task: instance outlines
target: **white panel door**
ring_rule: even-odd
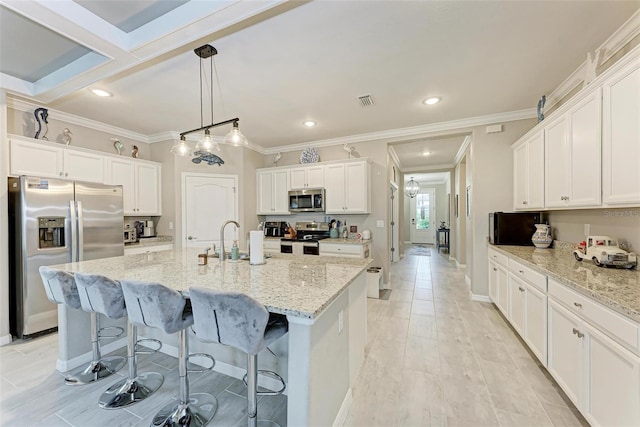
[[[526,315],[525,324],[525,340],[534,354],[535,354],[544,366],[547,366],[547,295],[541,292],[532,286],[526,284],[526,290],[525,311]]]
[[[139,163],[135,163],[136,179],[136,211],[137,215],[161,215],[160,183],[160,167],[155,165]]]
[[[544,207],[544,176],[545,171],[544,146],[544,133],[540,132],[529,140],[527,144],[528,148],[527,153],[527,174],[528,178],[527,187],[527,204],[529,209]]]
[[[437,224],[434,224],[435,220],[435,191],[433,188],[424,189],[410,200],[411,239],[412,243],[431,244],[435,244],[435,229]]]
[[[274,214],[275,209],[273,175],[273,171],[259,171],[257,174],[257,215],[269,215]]]
[[[306,174],[306,167],[296,167],[298,168],[293,168],[289,170],[290,175],[290,179],[291,189],[304,189],[307,187]]]
[[[598,89],[580,102],[568,112],[568,147],[570,155],[570,192],[568,202],[569,206],[596,206],[601,204],[601,91]]]
[[[584,413],[591,424],[595,426],[640,426],[640,358],[620,346],[598,330],[587,325],[589,339],[588,361],[588,376],[589,380],[588,389],[588,397]]]
[[[345,176],[344,181],[345,191],[345,205],[347,213],[368,213],[367,198],[367,175],[366,177],[367,166],[366,162],[359,162],[357,163],[345,163]]]
[[[273,213],[281,215],[285,214],[289,215],[289,209],[288,192],[290,188],[289,174],[287,170],[278,170],[273,172]]]
[[[623,69],[603,85],[603,202],[610,205],[623,204],[640,204],[640,139],[640,60]]]
[[[519,279],[511,274],[509,274],[509,294],[510,299],[509,310],[509,315],[508,317],[515,330],[519,333],[521,337],[525,338],[525,329],[526,289],[526,285]]]
[[[514,175],[514,209],[518,210],[527,209],[528,207],[528,155],[527,153],[528,147],[526,142],[513,149]]]
[[[310,166],[306,168],[306,179],[308,188],[324,188],[324,168],[321,164],[316,166]]]
[[[60,148],[47,145],[15,140],[11,140],[10,174],[14,176],[24,175],[53,178],[64,178],[63,165],[63,156]]]
[[[325,166],[325,188],[326,192],[325,197],[326,198],[325,209],[326,213],[344,213],[346,208],[345,195],[345,164],[332,164]]]
[[[237,176],[230,175],[183,174],[183,247],[209,247],[213,249],[214,245],[219,249],[220,241],[220,229],[223,223],[228,220],[238,220]],[[225,230],[224,240],[226,248],[230,248],[234,240],[238,240],[239,236],[238,230],[232,225],[228,225]]]
[[[104,156],[85,152],[68,150],[64,150],[63,159],[65,178],[87,182],[104,183],[105,181],[104,165],[106,160]]]
[[[580,319],[561,306],[549,297],[548,304],[548,370],[576,406],[581,407],[582,390],[584,385],[583,376],[583,342],[584,336],[577,335],[585,332],[581,331],[582,325]]]
[[[133,160],[112,158],[107,160],[107,166],[108,184],[117,185],[122,185],[123,189],[123,208],[125,216],[128,215],[137,215],[136,208],[136,201],[135,168]]]
[[[569,194],[569,172],[568,167],[570,160],[566,137],[567,129],[564,116],[545,127],[545,207],[566,207]]]

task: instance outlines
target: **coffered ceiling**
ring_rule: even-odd
[[[154,135],[191,129],[200,125],[199,59],[192,49],[209,42],[219,50],[215,60],[219,84],[214,84],[214,121],[240,117],[240,127],[251,143],[267,152],[304,144],[326,144],[335,141],[363,141],[374,132],[381,139],[392,131],[478,117],[516,112],[521,117],[531,117],[540,95],[550,93],[584,62],[587,53],[597,48],[640,8],[639,1],[295,1],[272,0],[166,1],[141,0],[127,1],[61,0],[53,1],[2,0],[0,8],[0,84],[16,97],[145,135],[153,140]],[[88,91],[100,87],[114,95],[100,99]],[[370,93],[374,105],[363,108],[357,97]],[[430,96],[442,97],[441,102],[427,107],[421,101]],[[462,142],[452,138],[437,142],[443,147]],[[407,153],[407,166],[419,158],[415,151]],[[318,123],[309,129],[301,123],[309,119]],[[442,162],[436,149],[430,162]]]

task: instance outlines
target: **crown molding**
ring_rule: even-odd
[[[179,139],[179,133],[176,131],[166,131],[168,132],[164,132],[156,134],[150,135],[148,138],[148,143],[152,144],[167,141],[169,140],[174,141]]]
[[[265,148],[265,154],[274,154],[278,152],[286,152],[302,150],[311,145],[315,147],[322,147],[372,141],[385,139],[391,142],[397,142],[406,139],[423,137],[435,132],[447,131],[497,123],[527,119],[537,117],[537,112],[535,108],[515,111],[455,120],[425,125],[388,130],[335,138],[329,139],[312,141],[284,146]]]
[[[392,159],[398,167],[401,172],[402,170],[402,164],[393,146],[389,146],[388,149],[389,154]]]
[[[640,34],[640,10],[633,15],[620,27],[599,47],[595,51],[600,50],[603,55],[600,61],[601,64],[606,62],[614,56],[619,51],[633,39]],[[564,98],[584,81],[586,58],[574,72],[569,75],[562,83],[547,96],[546,108],[554,107],[558,102]]]
[[[464,140],[462,145],[460,147],[454,158],[453,167],[455,167],[455,165],[459,164],[462,159],[463,156],[471,142],[471,135],[467,135]]]
[[[67,123],[81,126],[111,134],[118,137],[146,143],[149,143],[149,138],[145,135],[107,124],[50,108],[48,108],[49,114],[57,120],[63,121]],[[7,97],[7,106],[15,110],[32,113],[40,105],[29,102]]]
[[[415,167],[402,168],[401,171],[403,174],[412,173],[417,173],[427,171],[440,170],[451,169],[455,168],[455,164],[437,164],[435,165],[430,165]]]

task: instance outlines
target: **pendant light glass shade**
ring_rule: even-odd
[[[171,153],[178,156],[188,156],[192,155],[192,151],[190,146],[187,144],[186,140],[187,139],[183,136],[180,137],[180,142],[174,145],[171,149]]]
[[[210,130],[206,128],[204,137],[196,144],[195,151],[202,151],[210,153],[212,153],[216,144],[214,142],[210,134]]]
[[[246,137],[241,133],[238,126],[238,122],[233,122],[233,128],[225,137],[223,142],[231,144],[237,146],[248,145],[248,141]]]
[[[411,198],[415,198],[420,191],[420,185],[411,176],[411,180],[406,184],[405,189],[405,193]]]

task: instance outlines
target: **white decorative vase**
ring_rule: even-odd
[[[536,248],[547,248],[552,244],[551,230],[550,226],[546,224],[535,224],[536,230],[531,239]]]

